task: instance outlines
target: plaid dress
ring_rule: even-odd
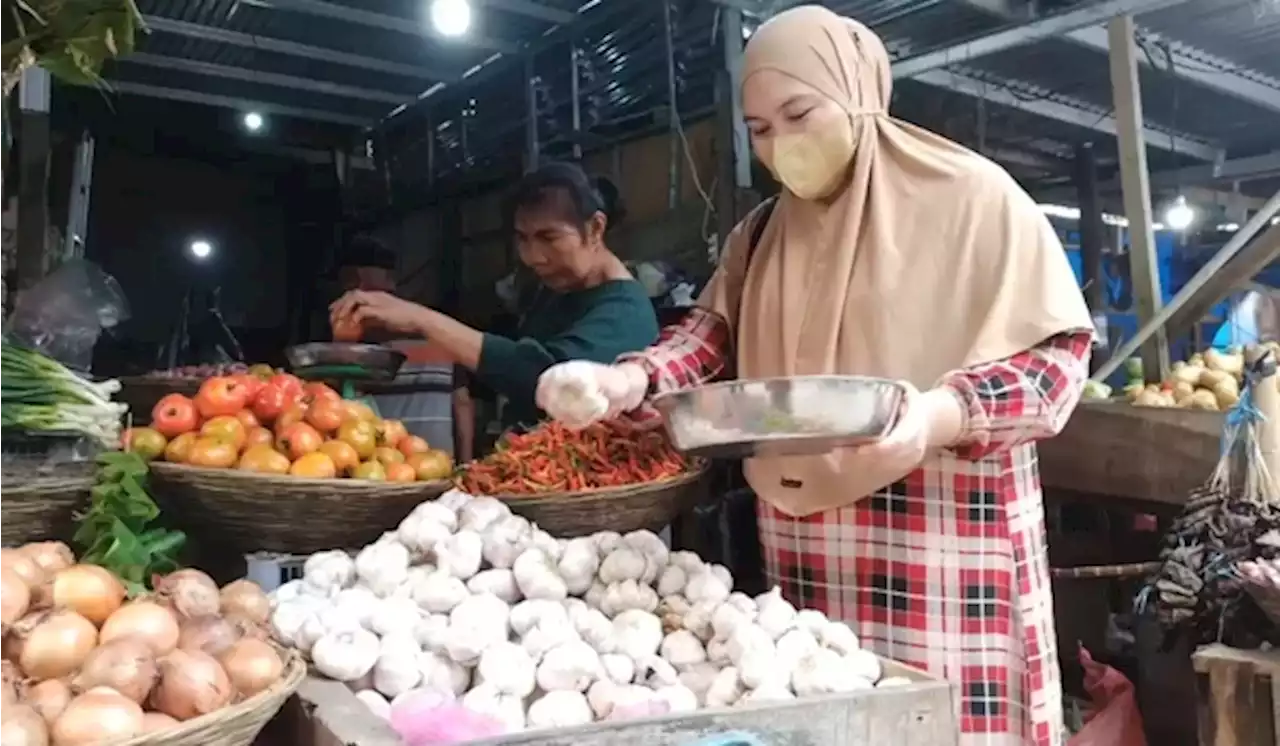
[[[1041,491],[1033,441],[1057,434],[1077,404],[1086,378],[1092,331],[1081,330],[1056,336],[1007,359],[952,372],[942,380],[966,405],[967,414],[960,445],[933,456],[909,476],[849,506],[801,518],[791,518],[759,500],[759,527],[767,579],[798,606],[817,608],[852,625],[866,646],[885,657],[924,669],[959,684],[958,714],[963,746],[1062,745],[1063,717]],[[728,372],[729,327],[718,314],[695,308],[682,323],[665,329],[657,345],[627,358],[644,365],[657,392],[691,386]]]

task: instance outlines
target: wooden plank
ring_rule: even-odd
[[[1154,234],[1148,169],[1143,131],[1144,124],[1138,68],[1138,54],[1134,33],[1134,20],[1130,14],[1111,19],[1108,26],[1110,73],[1120,155],[1122,191],[1129,232],[1130,269],[1135,308],[1140,326],[1145,325],[1158,313],[1162,299]],[[1161,328],[1142,349],[1145,373],[1149,380],[1161,380],[1169,366],[1167,335]]]
[[[954,746],[958,737],[952,685],[918,670],[889,661],[883,661],[885,676],[904,676],[916,682],[908,686],[810,698],[787,703],[707,710],[689,714],[523,733],[501,738],[470,742],[475,746],[616,746],[623,743],[671,746],[689,746],[701,739],[730,732],[744,732],[755,736],[768,746]],[[344,684],[310,677],[302,685],[284,714],[300,721],[292,723],[289,743],[305,746],[399,746],[400,742],[387,724],[367,709]]]
[[[1201,290],[1171,316],[1165,327],[1168,335],[1177,336],[1188,331],[1216,305],[1257,275],[1280,256],[1280,224],[1271,227],[1243,248],[1201,286]]]
[[[1215,643],[1197,650],[1192,659],[1195,670],[1201,674],[1201,692],[1199,728],[1201,746],[1253,746],[1257,744],[1275,744],[1277,735],[1275,683],[1280,674],[1280,651],[1240,650]]]
[[[1199,486],[1210,476],[1218,461],[1223,417],[1222,413],[1168,408],[1137,407],[1121,402],[1083,402],[1059,435],[1038,444],[1041,481],[1046,490],[1055,489],[1180,506],[1185,500],[1187,493]]]

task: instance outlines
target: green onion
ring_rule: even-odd
[[[111,402],[111,396],[120,389],[119,381],[111,380],[97,383],[84,379],[59,363],[41,354],[4,341],[0,348],[0,423],[6,428],[15,428],[34,433],[77,433],[93,438],[110,447],[118,446],[121,420],[127,410],[127,405]]]

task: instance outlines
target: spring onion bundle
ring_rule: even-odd
[[[111,380],[97,383],[84,379],[59,363],[37,352],[22,348],[5,341],[0,349],[0,423],[6,428],[15,428],[36,434],[60,434],[77,433],[94,439],[109,447],[118,446],[122,416],[127,410],[127,405],[111,402],[111,395],[120,389],[119,381]]]

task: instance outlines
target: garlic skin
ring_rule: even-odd
[[[576,538],[568,541],[559,558],[557,566],[559,575],[564,581],[570,594],[580,596],[590,589],[595,579],[595,575],[599,567],[600,561],[595,544],[590,538]]]
[[[418,686],[422,679],[422,673],[418,665],[420,651],[415,641],[411,638],[400,639],[389,637],[382,641],[381,650],[373,668],[373,680],[374,688],[385,697],[393,698]]]
[[[502,724],[507,733],[517,733],[523,731],[527,724],[527,717],[522,699],[513,695],[505,695],[486,682],[478,684],[464,695],[461,700],[461,704],[468,709],[479,714],[490,716]]]
[[[514,574],[508,569],[495,568],[481,571],[471,577],[466,584],[467,589],[473,594],[488,593],[500,598],[506,604],[513,605],[519,602],[523,597],[515,580]]]
[[[585,692],[590,685],[600,677],[602,669],[598,655],[590,646],[583,642],[575,640],[559,644],[548,650],[537,668],[536,679],[538,686],[546,692],[567,690],[581,692]]]
[[[486,649],[480,658],[477,668],[477,672],[481,680],[494,686],[500,693],[512,695],[522,698],[526,697],[534,691],[536,682],[536,666],[533,660],[519,644],[504,641],[495,644]]]
[[[409,550],[403,545],[393,541],[372,544],[361,550],[355,561],[356,575],[360,583],[379,596],[384,597],[391,595],[407,577],[410,560]]]
[[[445,571],[436,570],[421,579],[412,587],[411,598],[423,610],[430,613],[449,613],[470,595],[462,580]]]
[[[706,652],[700,640],[692,633],[686,630],[678,630],[667,635],[663,640],[660,646],[660,655],[672,665],[678,668],[690,666],[702,663],[707,660]]]
[[[377,636],[358,626],[354,628],[330,633],[317,640],[311,650],[312,661],[318,671],[329,678],[339,681],[354,681],[366,675],[374,667],[380,653],[380,644]]]
[[[303,584],[327,597],[340,590],[349,586],[354,582],[356,574],[355,561],[343,550],[330,550],[311,554],[304,563],[302,582]]]
[[[567,728],[592,722],[593,710],[582,692],[567,690],[556,690],[548,692],[533,702],[529,707],[527,725],[530,729],[539,728]]]
[[[558,574],[556,566],[549,556],[539,548],[534,547],[526,550],[515,560],[512,569],[517,585],[527,599],[545,599],[560,602],[568,596],[568,589],[566,583]]]
[[[461,580],[468,580],[479,571],[483,557],[483,540],[477,532],[462,530],[436,544],[434,551],[438,568]]]

